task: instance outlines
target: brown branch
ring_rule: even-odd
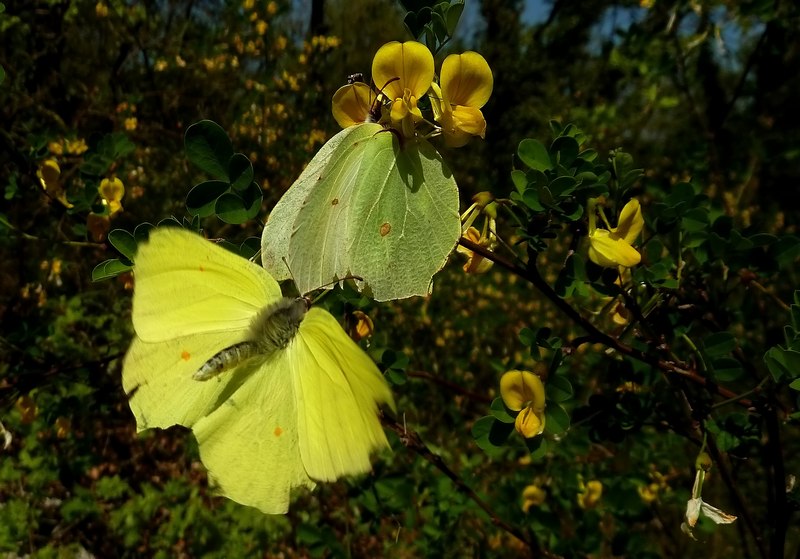
[[[408,429],[395,420],[382,415],[381,420],[383,425],[396,433],[404,446],[418,455],[434,466],[453,482],[459,491],[471,500],[488,515],[493,525],[512,535],[527,546],[530,551],[532,557],[538,557],[553,558],[557,557],[549,552],[541,549],[539,542],[532,533],[525,534],[520,528],[513,526],[499,517],[495,511],[455,472],[446,464],[440,456],[432,452],[422,440],[418,433]]]
[[[458,242],[463,246],[524,279],[534,286],[572,320],[590,335],[592,340],[607,346],[622,354],[648,364],[664,372],[678,375],[724,398],[731,399],[738,397],[734,392],[722,386],[710,382],[695,371],[680,367],[675,363],[641,351],[626,344],[606,334],[585,318],[565,300],[558,295],[553,289],[541,276],[535,266],[523,268],[480,245],[462,237]],[[747,407],[751,407],[752,401],[745,399],[740,399],[740,404]]]

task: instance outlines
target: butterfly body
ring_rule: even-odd
[[[191,428],[199,443],[200,456],[220,494],[268,513],[286,513],[292,489],[371,470],[370,452],[388,445],[377,414],[379,404],[395,405],[385,380],[369,357],[345,333],[328,311],[308,307],[308,300],[282,298],[278,284],[264,269],[184,230],[168,228],[153,231],[149,242],[139,247],[134,268],[136,283],[133,310],[135,337],[123,366],[123,384],[139,430],[178,424]]]

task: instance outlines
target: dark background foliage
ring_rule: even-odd
[[[7,0],[0,15],[0,187],[0,420],[13,439],[0,455],[0,551],[45,557],[90,554],[97,556],[525,556],[524,544],[498,527],[464,490],[392,435],[393,452],[376,458],[374,475],[330,484],[298,497],[287,517],[269,517],[213,495],[189,433],[182,429],[137,434],[121,387],[119,367],[130,338],[131,276],[92,283],[94,265],[119,255],[108,241],[109,230],[184,216],[188,189],[206,178],[183,157],[183,135],[191,123],[210,118],[226,129],[236,149],[249,156],[265,200],[257,219],[238,226],[207,217],[202,223],[208,234],[238,243],[260,234],[260,221],[337,127],[330,114],[330,96],[354,72],[369,74],[372,55],[384,41],[411,39],[403,25],[404,7],[386,0],[241,1]],[[351,295],[347,306],[367,309],[377,327],[370,351],[387,367],[402,352],[406,382],[395,388],[404,420],[457,476],[491,505],[495,515],[535,536],[543,548],[563,556],[709,557],[794,556],[800,541],[795,525],[796,496],[778,496],[797,464],[796,394],[775,392],[756,409],[734,404],[711,409],[722,400],[705,389],[678,387],[644,364],[610,359],[599,344],[577,346],[564,375],[573,393],[557,396],[573,419],[569,432],[546,435],[546,450],[531,453],[518,437],[496,447],[477,448],[470,429],[488,411],[502,372],[515,367],[547,371],[519,330],[547,326],[564,338],[581,331],[528,283],[496,266],[484,276],[466,276],[454,255],[429,298],[377,306]],[[720,240],[760,232],[786,236],[797,232],[800,173],[800,124],[795,104],[800,85],[800,11],[794,1],[585,1],[469,0],[457,35],[436,58],[469,48],[483,53],[494,72],[494,93],[485,108],[487,139],[442,152],[457,176],[464,210],[479,190],[507,198],[514,189],[509,172],[521,166],[516,147],[524,137],[551,142],[551,120],[576,123],[602,161],[622,146],[646,173],[631,188],[642,200],[651,233],[679,197],[675,185],[690,181],[707,202]],[[737,394],[766,383],[762,354],[783,340],[788,314],[776,301],[790,302],[797,282],[792,259],[769,269],[726,246],[725,258],[692,268],[672,306],[655,310],[651,320],[666,343],[727,330],[752,368],[730,384]],[[723,456],[704,489],[704,498],[741,518],[732,526],[701,525],[697,544],[679,530],[691,486],[698,447],[691,422],[704,420]],[[571,239],[561,233],[537,261],[546,282],[555,285]],[[109,215],[96,190],[110,176],[125,183],[124,211]],[[580,312],[610,330],[598,295],[575,300]],[[600,505],[580,507],[578,496],[591,479],[604,484]],[[528,484],[544,489],[545,501],[523,512],[521,494]],[[50,158],[58,162],[61,176],[45,190],[37,173]],[[500,234],[514,239],[512,223],[499,221]],[[681,259],[653,250],[652,261]],[[684,389],[695,409],[686,417]]]

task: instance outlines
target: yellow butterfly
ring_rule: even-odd
[[[377,415],[379,403],[395,408],[390,389],[374,362],[349,338],[334,317],[323,309],[309,308],[306,298],[283,299],[278,283],[262,268],[184,229],[164,228],[153,231],[148,242],[139,246],[134,268],[136,281],[133,305],[133,323],[136,335],[124,361],[122,380],[139,431],[154,427],[165,428],[177,424],[191,428],[198,441],[201,459],[209,471],[209,477],[225,497],[271,514],[287,512],[291,489],[370,470],[369,452],[389,445]]]

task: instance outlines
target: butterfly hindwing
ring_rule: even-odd
[[[335,319],[325,310],[312,308],[306,316],[288,353],[297,394],[301,456],[308,475],[315,480],[330,481],[343,475],[363,473],[370,470],[369,454],[374,450],[388,446],[384,432],[376,416],[379,403],[385,403],[394,408],[392,396],[384,378],[372,360],[349,338]]]
[[[288,377],[289,366],[286,351],[276,353],[264,362],[242,367],[249,378],[216,409],[193,426],[193,431],[198,441],[201,458],[218,490],[232,500],[254,507],[268,514],[278,514],[287,512],[292,489],[303,486],[311,488],[315,485],[306,472],[301,458],[299,442],[298,416],[295,389]]]

